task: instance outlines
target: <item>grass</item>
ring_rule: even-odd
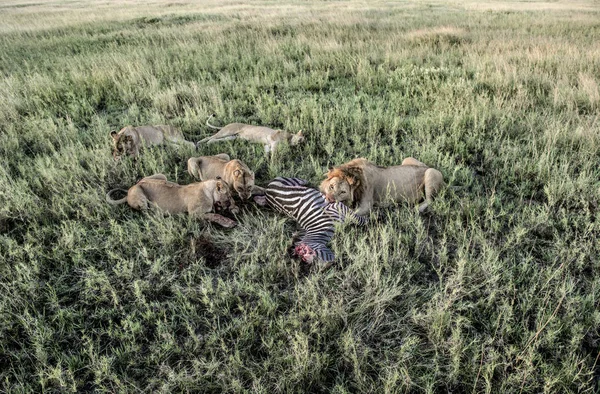
[[[600,8],[595,1],[520,2],[404,1],[399,2],[221,1],[192,2],[42,1],[11,0],[0,3],[0,192],[0,392],[382,392],[551,393],[600,391],[600,26]],[[304,177],[317,186],[327,168],[362,155],[381,165],[397,164],[410,155],[440,170],[449,184],[464,187],[443,192],[424,216],[408,205],[373,212],[370,227],[340,229],[332,245],[339,259],[331,269],[319,274],[286,254],[294,225],[284,218],[248,203],[232,231],[182,216],[166,217],[106,205],[104,195],[109,188],[130,186],[140,177],[159,172],[180,183],[192,182],[184,166],[193,150],[148,149],[138,162],[111,160],[109,131],[130,124],[173,124],[192,141],[210,133],[203,123],[214,111],[221,123],[242,122],[306,132],[306,145],[280,151],[271,163],[260,146],[237,141],[201,147],[199,154],[227,153],[256,169],[259,185],[278,175]]]

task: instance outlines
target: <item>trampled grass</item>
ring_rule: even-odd
[[[13,392],[397,392],[598,392],[600,381],[600,7],[597,2],[349,1],[260,1],[152,2],[11,0],[0,2],[0,253],[0,391]],[[182,216],[166,217],[106,205],[104,195],[110,188],[131,186],[140,177],[159,172],[180,183],[192,182],[184,163],[190,155],[224,152],[256,169],[259,185],[278,175],[304,177],[317,186],[327,168],[362,155],[381,165],[398,164],[409,155],[441,170],[449,184],[464,188],[444,191],[423,216],[407,205],[375,211],[367,229],[341,228],[332,244],[339,261],[325,273],[311,270],[287,254],[294,225],[286,219],[247,203],[235,229],[226,230]],[[282,149],[271,162],[260,147],[238,140],[193,150],[164,148],[147,150],[138,162],[111,160],[109,131],[130,124],[170,124],[180,127],[191,141],[210,134],[203,122],[214,111],[222,124],[236,121],[306,132],[306,146]]]

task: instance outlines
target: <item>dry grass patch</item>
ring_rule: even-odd
[[[592,75],[588,73],[579,73],[578,80],[578,84],[580,92],[582,92],[584,97],[589,100],[589,104],[592,109],[598,109],[598,105],[600,102],[600,91],[598,81],[598,79]]]
[[[444,43],[452,45],[458,45],[463,43],[467,38],[467,32],[461,28],[450,26],[439,26],[437,27],[414,30],[407,33],[406,38],[410,41],[416,43],[434,44],[439,43]]]
[[[592,4],[589,2],[564,0],[560,1],[554,1],[550,2],[546,1],[516,1],[482,2],[478,1],[464,2],[461,5],[468,9],[472,9],[482,11],[566,11],[590,11],[599,9],[598,4]]]

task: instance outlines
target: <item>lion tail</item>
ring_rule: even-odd
[[[214,117],[215,115],[214,113],[210,115],[206,122],[206,125],[211,128],[217,130],[219,130],[223,127],[219,127],[212,125],[209,123],[210,119]],[[199,141],[202,142],[208,139],[203,139],[205,140]]]
[[[118,205],[127,202],[127,196],[117,200],[112,199],[110,196],[113,192],[118,191],[122,191],[127,193],[127,190],[118,188],[117,189],[113,189],[109,191],[106,195],[106,200],[109,204],[114,205]]]

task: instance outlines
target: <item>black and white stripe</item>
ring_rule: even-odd
[[[306,187],[307,182],[301,179],[278,177],[269,183],[265,191],[267,203],[274,209],[296,220],[302,229],[302,235],[295,245],[304,244],[309,246],[315,253],[317,258],[324,262],[334,261],[335,256],[331,250],[327,248],[327,244],[332,238],[334,234],[335,222],[342,222],[348,219],[355,224],[366,225],[367,219],[363,217],[355,215],[350,208],[341,203],[328,203],[322,193],[315,189]]]

